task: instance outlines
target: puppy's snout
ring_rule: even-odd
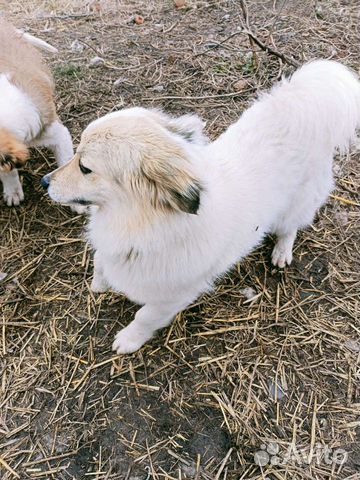
[[[40,183],[41,183],[41,185],[44,189],[48,189],[50,184],[50,175],[46,175],[44,176],[43,176]]]

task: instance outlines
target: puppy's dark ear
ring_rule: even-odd
[[[197,214],[200,204],[200,199],[201,187],[197,182],[193,182],[186,191],[180,191],[182,192],[176,191],[170,192],[176,205],[178,209],[186,213],[193,214]]]
[[[151,206],[157,210],[170,211],[179,211],[190,214],[196,214],[200,206],[200,197],[202,189],[199,182],[189,170],[186,163],[177,157],[168,159],[148,159],[144,161],[137,175],[133,176],[130,182],[133,191],[136,190],[141,201],[150,202]]]

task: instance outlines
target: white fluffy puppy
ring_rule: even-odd
[[[284,80],[264,95],[213,143],[205,144],[197,138],[199,127],[196,118],[172,119],[153,111],[136,108],[110,114],[91,123],[83,133],[80,145],[72,161],[44,178],[43,182],[53,200],[66,204],[94,205],[88,227],[88,237],[95,251],[95,269],[92,287],[93,291],[104,291],[109,288],[122,292],[135,302],[142,304],[133,321],[116,335],[113,347],[118,353],[134,352],[150,339],[157,329],[167,326],[176,314],[213,286],[214,281],[259,244],[267,233],[276,233],[277,240],[272,257],[273,264],[282,267],[291,262],[293,245],[298,229],[309,225],[333,187],[332,158],[336,148],[347,149],[360,122],[360,83],[349,70],[336,62],[321,60],[304,65],[288,80]]]
[[[72,140],[67,129],[60,121],[56,113],[53,81],[50,71],[43,62],[40,54],[32,45],[44,50],[56,52],[57,50],[45,42],[30,35],[21,33],[4,20],[0,18],[0,180],[3,184],[3,194],[6,204],[10,206],[17,205],[23,200],[24,196],[18,173],[15,167],[22,165],[26,162],[29,156],[28,147],[37,146],[45,146],[51,148],[54,152],[58,165],[62,165],[72,158],[73,154]]]

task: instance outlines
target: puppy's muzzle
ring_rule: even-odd
[[[47,175],[43,176],[40,182],[42,187],[47,190],[49,188],[50,182],[50,175]]]

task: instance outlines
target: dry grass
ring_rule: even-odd
[[[134,355],[118,357],[109,352],[114,333],[131,319],[137,307],[118,294],[93,295],[88,288],[92,273],[91,253],[81,237],[85,220],[50,202],[40,190],[39,179],[55,165],[44,151],[34,153],[33,160],[22,173],[26,198],[22,207],[9,209],[0,204],[1,268],[8,275],[0,284],[0,350],[1,376],[0,419],[0,479],[129,479],[296,480],[359,479],[360,453],[355,441],[359,409],[357,362],[359,354],[359,330],[357,321],[359,240],[358,155],[354,154],[336,161],[337,190],[312,227],[301,234],[296,243],[294,264],[283,272],[270,268],[271,239],[222,279],[213,293],[179,315],[174,324]],[[171,2],[102,2],[99,13],[91,2],[48,1],[10,2],[14,22],[58,46],[61,53],[50,60],[57,85],[59,112],[77,142],[82,128],[92,119],[111,110],[130,105],[160,106],[176,114],[193,110],[208,120],[208,133],[215,137],[247,106],[259,89],[268,87],[280,74],[294,70],[277,56],[263,51],[237,30],[243,18],[238,1],[187,1],[188,8],[176,10]],[[327,0],[319,3],[249,1],[249,28],[262,43],[298,62],[317,57],[333,57],[358,69],[358,2]],[[303,463],[292,457],[283,465],[256,466],[253,454],[268,442],[278,442],[282,459],[291,443],[305,454]],[[350,455],[342,467],[312,453],[317,445],[345,449]],[[248,302],[241,291],[246,287],[254,288],[257,297]],[[142,26],[126,21],[136,12],[146,19]],[[106,63],[91,69],[89,60],[100,55]],[[69,49],[75,39],[82,43],[76,52]]]

